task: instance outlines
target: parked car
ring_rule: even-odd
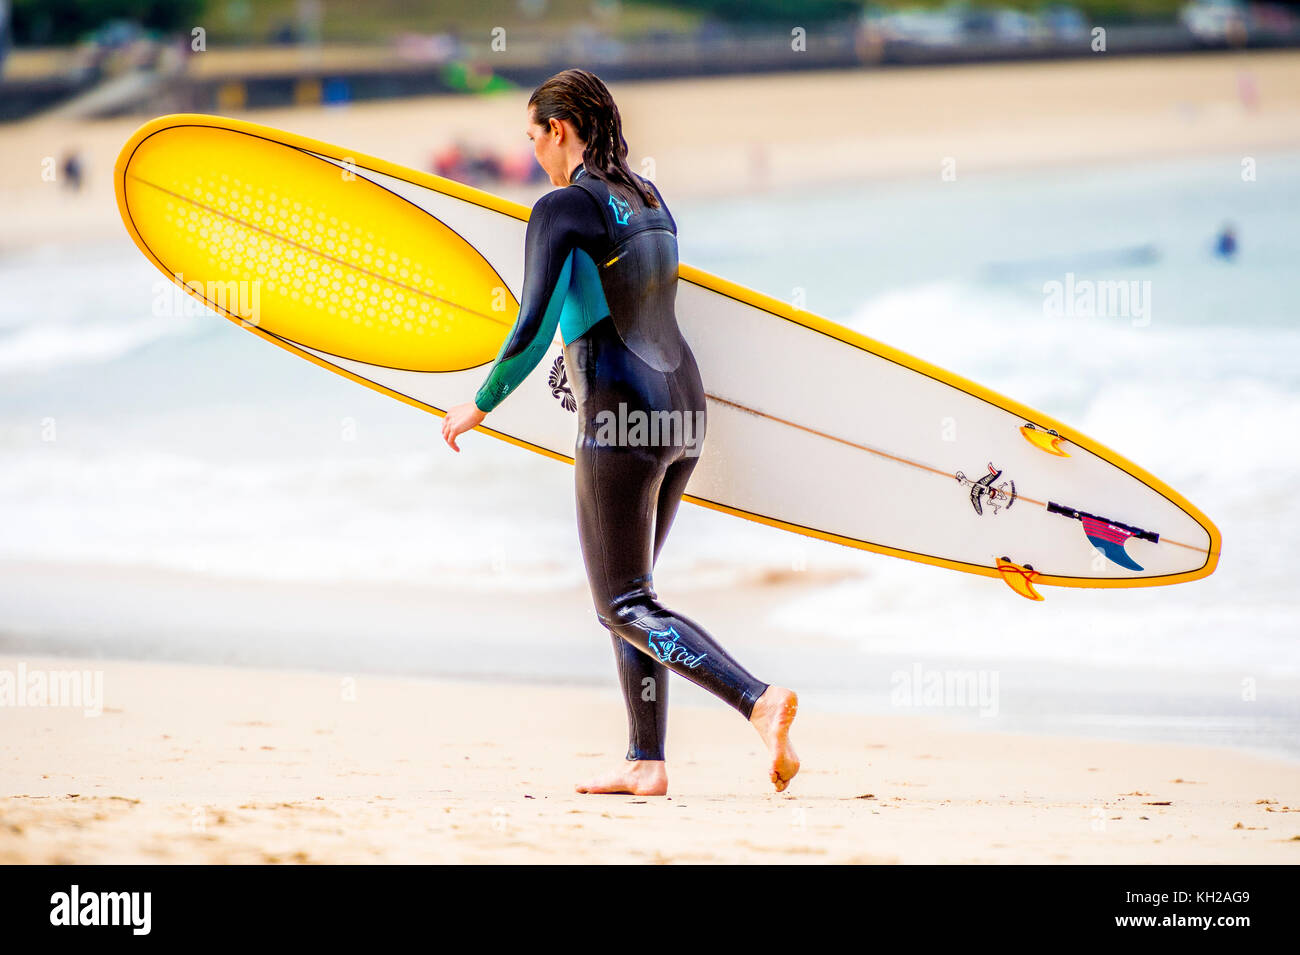
[[[872,19],[881,36],[888,42],[925,47],[950,47],[958,45],[962,39],[962,25],[959,17],[948,11],[919,8],[907,8],[902,10],[884,13]]]
[[[1045,35],[1045,29],[1035,17],[1021,11],[1008,8],[989,8],[960,6],[951,7],[960,20],[963,39],[969,42],[999,46],[1015,46],[1029,44]]]
[[[1180,22],[1201,42],[1212,44],[1232,43],[1237,44],[1244,43],[1248,35],[1246,5],[1240,0],[1194,0],[1181,8],[1179,15]]]
[[[1082,12],[1078,8],[1062,5],[1050,5],[1042,10],[1041,19],[1044,27],[1051,38],[1058,41],[1069,41],[1082,40],[1090,35],[1090,27]]]

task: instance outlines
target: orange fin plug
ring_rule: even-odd
[[[1038,428],[1032,424],[1025,424],[1020,429],[1020,433],[1034,446],[1050,454],[1063,457],[1070,457],[1069,453],[1060,448],[1060,443],[1065,439],[1055,430]]]
[[[996,565],[1006,583],[1018,594],[1028,599],[1039,601],[1045,600],[1033,586],[1033,582],[1040,574],[1029,565],[1018,565],[1006,557],[998,558]]]

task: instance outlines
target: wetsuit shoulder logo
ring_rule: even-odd
[[[567,374],[564,364],[564,355],[556,357],[547,379],[553,395],[557,399],[565,410],[572,412],[576,411],[576,400],[567,382]]]
[[[613,212],[616,223],[620,225],[626,225],[632,213],[631,205],[625,200],[611,193],[609,197],[609,204]]]

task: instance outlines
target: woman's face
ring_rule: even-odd
[[[536,124],[533,110],[529,108],[527,115],[526,135],[533,143],[536,159],[555,187],[568,185],[569,168],[566,148],[576,141],[576,134],[571,123],[552,119],[548,128]]]

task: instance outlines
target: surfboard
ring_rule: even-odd
[[[1222,540],[1216,526],[1178,492],[1117,453],[1041,412],[807,311],[682,264],[677,299],[678,322],[699,363],[709,401],[707,437],[686,500],[795,534],[1004,581],[1025,598],[1041,599],[1037,585],[1108,588],[1165,585],[1203,578],[1215,570]],[[343,377],[436,415],[473,398],[517,316],[529,208],[468,186],[274,128],[217,116],[179,113],[148,121],[125,144],[115,166],[116,197],[125,226],[142,253],[188,293],[253,334]],[[479,428],[528,451],[572,464],[577,415],[558,335],[540,366]]]

